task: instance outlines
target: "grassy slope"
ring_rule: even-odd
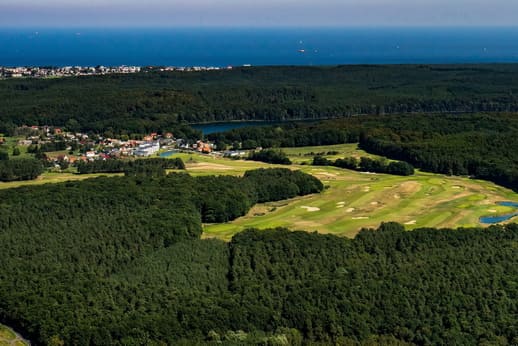
[[[29,344],[24,340],[12,330],[6,326],[0,325],[0,346],[24,346]]]
[[[339,154],[327,157],[332,158],[351,156],[374,156],[357,149],[353,144],[320,147],[288,148],[284,150],[295,164],[287,167],[294,169],[300,169],[321,179],[328,188],[322,194],[307,196],[286,201],[256,205],[246,216],[229,223],[213,225],[205,225],[204,237],[213,237],[229,240],[232,235],[249,227],[265,228],[283,226],[295,229],[328,233],[352,237],[363,227],[377,227],[382,221],[397,221],[406,225],[408,229],[427,226],[432,227],[480,226],[479,217],[488,215],[511,212],[511,208],[497,206],[496,202],[505,200],[518,201],[518,194],[489,182],[459,177],[452,177],[418,171],[415,176],[405,177],[380,174],[368,174],[331,167],[316,167],[305,164],[312,160],[312,156],[303,154],[338,150]],[[181,157],[186,163],[188,172],[193,175],[242,175],[246,170],[278,166],[257,162],[216,158],[195,154],[180,154],[172,157]],[[27,182],[0,183],[0,189],[21,186],[85,179],[108,174],[78,175],[67,173],[45,173],[39,180]],[[304,207],[319,208],[311,211]]]

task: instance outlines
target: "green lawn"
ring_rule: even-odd
[[[33,157],[33,154],[31,154],[27,153],[28,146],[18,146],[17,144],[19,140],[25,139],[25,137],[21,136],[17,137],[5,137],[6,142],[4,144],[0,146],[0,150],[4,150],[8,152],[10,159],[23,158],[29,158]],[[14,147],[18,147],[20,151],[20,155],[18,156],[12,156],[13,150]]]

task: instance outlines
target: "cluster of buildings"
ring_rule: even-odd
[[[171,66],[167,67],[151,67],[129,66],[122,65],[124,66],[108,67],[103,66],[89,67],[78,66],[56,67],[0,67],[0,79],[15,78],[44,78],[57,77],[80,76],[96,75],[115,74],[128,74],[141,72],[158,71],[162,72],[166,71],[173,72],[171,71],[191,72],[206,71],[221,70],[225,69],[228,70],[232,69],[232,66],[224,67],[202,66],[180,67],[175,67]]]
[[[56,77],[79,76],[95,75],[114,74],[122,74],[137,73],[141,71],[141,67],[135,66],[126,66],[110,67],[98,66],[96,67],[68,66],[66,67],[0,67],[0,78],[41,78]]]
[[[29,147],[28,151],[46,148],[40,152],[44,153],[49,163],[53,163],[57,169],[61,169],[79,161],[87,161],[157,156],[161,152],[165,152],[165,157],[170,152],[194,152],[211,155],[215,157],[222,157],[239,158],[246,155],[246,151],[224,151],[220,148],[216,148],[214,143],[200,140],[196,141],[175,138],[171,132],[162,134],[152,133],[139,139],[125,139],[107,138],[102,136],[77,132],[69,132],[57,127],[45,126],[23,126],[18,129],[20,133],[25,133],[24,138],[18,141],[16,145]]]

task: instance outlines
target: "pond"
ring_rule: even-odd
[[[162,158],[167,158],[172,156],[178,153],[177,151],[173,150],[171,151],[169,151],[161,153],[160,156]]]
[[[486,224],[497,224],[502,222],[507,221],[517,216],[518,216],[518,210],[514,212],[502,215],[487,216],[483,217],[480,218],[480,222]],[[499,202],[498,205],[502,206],[518,208],[518,203],[516,202],[505,201],[503,202]]]

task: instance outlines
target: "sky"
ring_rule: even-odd
[[[0,27],[112,27],[166,26],[170,27],[187,26],[244,26],[257,27],[288,26],[304,27],[319,26],[516,26],[518,22],[518,1],[514,0],[0,0]]]

